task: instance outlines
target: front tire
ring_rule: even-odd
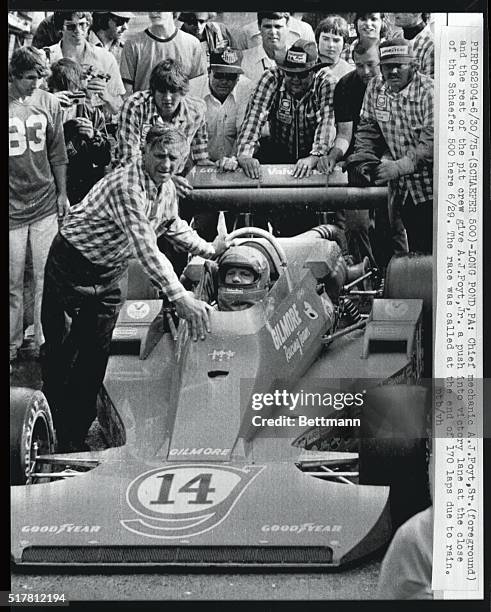
[[[10,479],[11,485],[20,485],[38,482],[37,478],[31,479],[30,474],[36,462],[37,455],[55,453],[55,435],[52,417],[47,401],[42,392],[27,388],[11,388],[10,393]]]

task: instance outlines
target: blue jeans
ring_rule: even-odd
[[[41,361],[43,381],[43,391],[51,407],[60,449],[70,444],[80,446],[84,441],[91,424],[96,416],[96,401],[106,370],[111,339],[121,305],[120,279],[127,267],[126,263],[116,268],[93,264],[58,233],[51,247],[46,264],[41,316],[45,339],[41,352]]]
[[[28,241],[31,247],[34,287],[34,322],[35,340],[38,347],[44,342],[43,332],[40,317],[43,289],[44,267],[52,241],[58,230],[57,214],[53,214],[42,219],[9,231],[9,295],[10,317],[10,355],[12,360],[23,343],[24,283],[25,266]]]

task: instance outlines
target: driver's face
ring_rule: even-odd
[[[225,283],[227,284],[246,285],[254,283],[254,275],[252,271],[246,268],[236,267],[230,267],[226,273],[225,278]]]

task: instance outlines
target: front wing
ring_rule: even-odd
[[[12,488],[12,553],[15,564],[31,566],[47,565],[80,566],[282,566],[337,567],[367,555],[383,546],[390,538],[390,521],[388,509],[388,488],[326,482],[302,472],[293,463],[221,464],[204,461],[150,465],[133,458],[122,448],[105,451],[106,459],[93,470],[70,479],[34,486]]]

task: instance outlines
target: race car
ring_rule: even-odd
[[[134,265],[128,283],[128,294],[113,335],[112,352],[100,397],[98,418],[109,448],[87,453],[57,454],[49,407],[40,391],[11,389],[11,538],[13,562],[22,566],[196,566],[341,567],[385,547],[392,535],[394,518],[390,505],[404,508],[414,497],[410,482],[415,476],[420,505],[425,485],[424,441],[426,420],[421,386],[386,384],[415,382],[423,375],[422,324],[431,266],[428,257],[412,256],[399,258],[390,263],[383,291],[366,286],[372,273],[363,266],[352,269],[342,263],[342,251],[336,232],[327,226],[292,238],[279,239],[258,228],[241,228],[230,235],[240,244],[250,244],[268,257],[271,273],[267,296],[244,311],[211,311],[212,332],[202,341],[192,342],[185,322],[176,323],[171,308],[159,298]],[[216,277],[208,262],[194,259],[186,270],[187,280],[198,297],[212,301]],[[394,444],[394,431],[379,445],[371,443],[383,407],[382,423],[401,426],[409,407],[413,416],[411,430],[402,446]],[[403,479],[404,501],[390,499],[392,489],[401,491],[396,478]],[[368,313],[360,313],[355,302],[373,300]],[[324,402],[315,406],[304,400],[318,395]],[[392,466],[398,466],[395,480],[391,475]]]

